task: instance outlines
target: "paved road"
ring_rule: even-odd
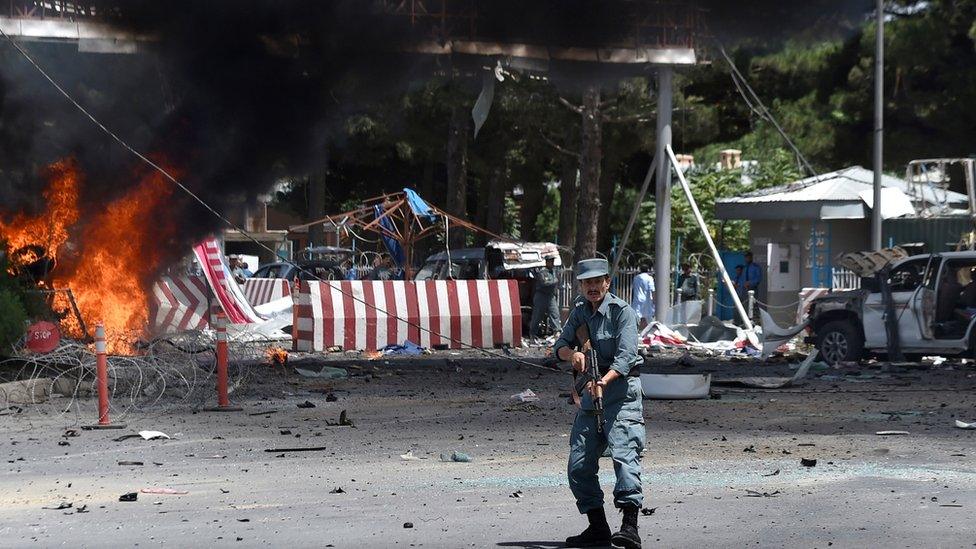
[[[368,364],[348,380],[327,382],[277,374],[259,374],[247,394],[234,396],[245,412],[210,414],[160,407],[126,416],[127,432],[153,428],[174,435],[171,440],[113,442],[119,431],[80,431],[76,438],[61,435],[94,417],[91,401],[65,415],[63,398],[0,417],[0,457],[6,461],[0,481],[0,547],[86,546],[495,547],[551,548],[584,526],[565,483],[566,444],[572,409],[565,403],[566,377],[483,360],[435,360]],[[649,441],[644,482],[650,516],[640,517],[646,547],[973,547],[976,539],[972,518],[976,505],[976,432],[953,428],[953,419],[976,420],[976,368],[957,365],[953,370],[877,369],[819,372],[804,386],[780,391],[721,390],[721,400],[646,402]],[[698,364],[720,378],[747,373],[789,374],[788,368],[722,363]],[[188,495],[139,494],[137,502],[118,502],[119,494],[156,487],[186,490]],[[516,405],[509,396],[530,387],[542,397],[535,405]],[[472,463],[443,463],[438,457],[457,449],[472,455]],[[327,447],[315,452],[265,452],[267,448]],[[345,409],[355,427],[333,425]],[[908,436],[876,436],[879,430],[907,430]],[[604,487],[612,486],[611,463],[605,460]],[[398,456],[410,450],[422,460],[405,462]],[[801,467],[800,457],[818,459],[815,468]],[[332,390],[339,400],[327,403],[322,392]],[[143,461],[143,466],[119,466],[122,460]],[[71,509],[48,510],[68,501]],[[316,408],[296,407],[308,399]]]

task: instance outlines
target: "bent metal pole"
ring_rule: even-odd
[[[619,266],[620,260],[628,244],[630,235],[640,210],[651,180],[655,173],[659,158],[655,155],[648,169],[644,179],[643,184],[627,224],[614,259],[610,274],[612,279],[615,276]]]
[[[705,223],[685,177],[670,145],[666,145],[666,152],[672,164],[685,195],[691,206],[695,218],[703,234],[721,274],[723,280],[731,295],[737,311],[744,322],[747,330],[753,331],[754,327],[746,312],[740,299],[735,291],[734,287]]]

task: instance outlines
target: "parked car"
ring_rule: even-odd
[[[263,265],[253,274],[253,278],[279,278],[294,280],[296,273],[301,280],[341,280],[345,278],[345,270],[342,264],[351,258],[354,253],[351,249],[331,246],[322,246],[301,250],[300,258],[295,261],[295,265],[285,262],[277,262]],[[295,268],[297,264],[301,269]]]
[[[976,250],[912,256],[892,264],[888,276],[901,352],[910,354],[951,355],[976,352]],[[888,340],[885,324],[885,304],[882,297],[881,275],[862,279],[862,289],[834,292],[813,300],[805,323],[811,333],[807,340],[814,343],[824,361],[831,365],[846,361],[857,361],[869,353],[886,353]]]
[[[546,258],[553,257],[557,270],[563,265],[556,245],[551,243],[517,243],[498,241],[491,241],[483,248],[465,248],[437,253],[429,256],[422,267],[415,276],[415,280],[515,279],[518,284],[523,326],[523,333],[528,333],[528,324],[531,318],[534,283],[534,269],[545,266]]]

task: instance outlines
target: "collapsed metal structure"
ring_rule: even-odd
[[[318,225],[330,225],[338,231],[358,230],[371,232],[380,236],[392,254],[396,254],[394,243],[402,248],[403,257],[399,258],[405,270],[406,279],[412,279],[412,270],[415,246],[418,241],[442,232],[449,233],[452,228],[460,230],[469,230],[485,234],[497,240],[516,242],[514,239],[496,234],[475,224],[451,214],[427,202],[412,190],[406,188],[401,192],[385,194],[362,201],[361,206],[355,209],[325,217],[308,223],[290,227],[291,230],[307,228]]]

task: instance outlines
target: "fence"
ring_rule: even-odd
[[[832,269],[832,288],[836,290],[860,289],[861,278],[849,270],[836,267]]]
[[[559,291],[559,305],[561,310],[571,308],[576,298],[579,294],[579,284],[575,277],[574,269],[568,268],[564,268],[561,272],[561,281]],[[630,303],[632,295],[632,286],[634,278],[640,271],[636,268],[628,268],[620,267],[612,283],[611,291],[618,297],[626,302]]]

